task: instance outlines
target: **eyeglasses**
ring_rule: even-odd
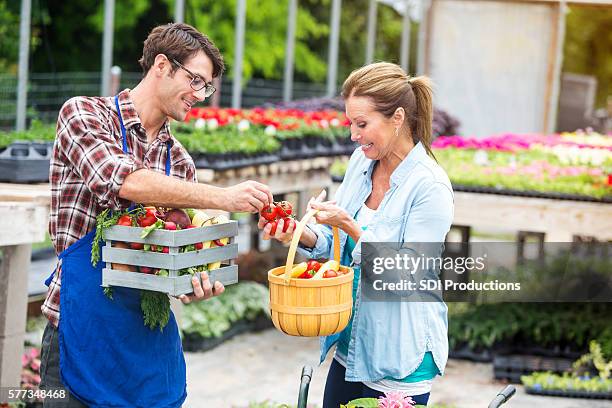
[[[185,67],[180,63],[174,59],[172,59],[172,62],[185,71],[189,74],[192,79],[190,83],[191,88],[195,91],[199,91],[204,89],[204,97],[210,97],[216,90],[212,83],[208,83],[199,75],[195,74]]]

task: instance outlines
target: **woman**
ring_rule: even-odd
[[[427,404],[433,379],[443,373],[448,355],[447,328],[447,308],[443,302],[360,301],[361,242],[440,243],[440,252],[453,218],[453,192],[447,175],[437,164],[431,151],[432,131],[432,90],[427,77],[410,78],[398,65],[382,62],[368,65],[352,72],[343,85],[342,92],[346,107],[346,115],[350,122],[351,139],[360,144],[351,157],[344,180],[336,194],[336,201],[322,202],[323,196],[311,201],[308,206],[319,211],[316,216],[317,224],[306,228],[300,239],[300,252],[310,258],[332,257],[332,225],[344,231],[341,235],[342,265],[353,265],[355,273],[353,314],[350,323],[341,334],[321,338],[321,363],[332,345],[337,344],[325,387],[324,408],[336,408],[355,398],[382,396],[387,391],[402,391],[419,404]],[[279,225],[273,237],[285,243],[291,239],[293,231],[292,225],[283,233],[283,225]],[[264,227],[264,239],[270,239],[270,228],[260,219],[260,228]]]

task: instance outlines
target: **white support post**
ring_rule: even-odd
[[[242,78],[242,70],[244,46],[245,23],[246,17],[246,0],[237,0],[237,6],[235,26],[236,31],[235,34],[235,50],[233,76],[234,74],[232,93],[232,107],[236,109],[241,108]]]
[[[289,0],[286,42],[285,57],[283,99],[285,102],[289,102],[292,98],[292,97],[294,62],[295,40],[296,21],[297,13],[297,0]]]
[[[417,74],[422,75],[426,74],[426,49],[427,43],[428,19],[429,9],[431,5],[431,0],[422,0],[420,5],[421,7],[421,18],[419,28],[418,46],[417,69]]]
[[[31,0],[21,0],[20,25],[18,75],[17,98],[16,127],[17,131],[25,130],[26,121],[27,101],[28,64],[30,37],[31,9]]]
[[[27,304],[28,300],[28,273],[30,269],[31,243],[43,241],[48,220],[48,203],[13,202],[7,199],[5,195],[0,201],[0,252],[2,253],[0,263],[0,387],[19,387],[21,370],[21,358],[24,348],[24,338],[26,330]]]
[[[402,23],[402,31],[400,51],[400,64],[405,72],[409,73],[410,46],[411,23],[410,16],[410,3],[408,0],[404,2],[405,8]]]
[[[110,93],[110,74],[112,63],[113,40],[114,20],[114,12],[115,0],[105,0],[104,23],[103,40],[102,63],[102,73],[100,95],[103,96],[108,96]]]
[[[367,27],[367,38],[366,51],[365,64],[373,63],[375,49],[376,37],[377,15],[377,0],[369,0],[368,18]]]
[[[341,9],[341,0],[332,0],[331,22],[330,23],[331,29],[329,45],[328,65],[327,86],[326,96],[331,97],[336,96],[337,80],[338,56],[339,42],[339,37]]]
[[[184,23],[184,9],[185,4],[184,0],[176,0],[175,5],[175,23]]]
[[[555,42],[555,47],[552,71],[553,71],[552,80],[548,110],[547,120],[545,132],[550,134],[556,132],[559,97],[561,84],[561,75],[563,60],[563,50],[566,27],[566,14],[568,13],[568,9],[566,1],[562,1],[555,7],[558,7],[557,13],[556,30],[552,31],[556,33],[556,39],[551,40]]]

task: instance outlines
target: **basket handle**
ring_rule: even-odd
[[[307,223],[319,210],[310,209],[301,220],[297,223],[289,249],[285,269],[285,279],[287,282],[290,278],[290,273],[292,268],[300,238]],[[340,245],[339,232],[337,226],[332,226],[334,253],[334,260],[340,263]]]

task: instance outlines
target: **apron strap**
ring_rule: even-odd
[[[167,148],[166,157],[165,172],[166,176],[170,176],[171,164],[171,149],[172,145],[171,140],[168,140],[166,144]]]
[[[125,153],[129,153],[129,150],[127,145],[126,130],[123,121],[122,116],[119,105],[118,95],[117,94],[114,98],[115,104],[117,111],[119,120],[123,143],[123,152]]]
[[[118,95],[114,96],[115,105],[117,110],[120,126],[122,137],[123,144],[122,148],[124,153],[129,153],[128,145],[127,142],[126,131],[122,117],[119,105]],[[166,176],[170,176],[171,168],[171,149],[172,145],[171,140],[168,140],[166,144],[167,148],[166,156],[165,171]]]

